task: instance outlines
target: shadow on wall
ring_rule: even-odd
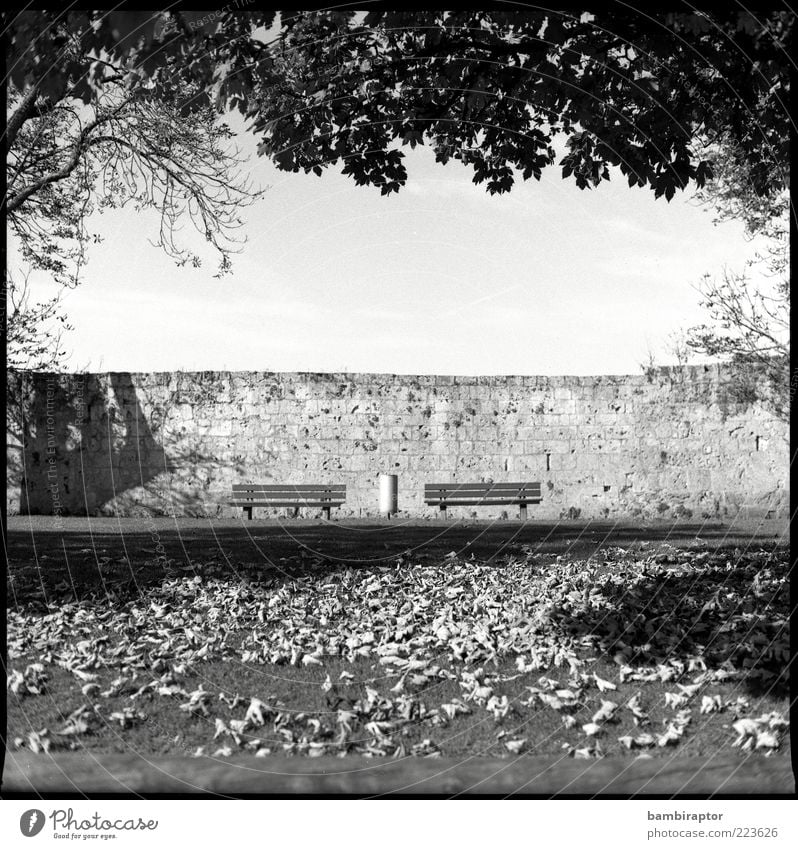
[[[9,509],[14,511],[14,490],[18,495],[19,514],[72,515],[112,515],[118,510],[124,515],[205,515],[204,500],[213,476],[209,468],[219,465],[215,457],[200,453],[177,432],[169,418],[171,399],[152,402],[141,398],[128,372],[99,375],[10,374],[8,380],[8,467]],[[240,473],[236,464],[226,464],[228,473]],[[171,487],[172,475],[180,476],[181,486]]]

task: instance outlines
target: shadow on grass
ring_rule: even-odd
[[[755,547],[773,548],[779,541],[772,528],[695,524],[645,526],[604,522],[517,523],[513,522],[440,524],[435,522],[412,524],[256,523],[137,519],[72,520],[60,528],[38,516],[26,529],[27,517],[19,517],[8,531],[6,543],[9,571],[20,580],[19,591],[35,576],[34,590],[52,588],[69,577],[79,598],[92,594],[102,587],[104,573],[136,575],[139,586],[160,581],[170,568],[185,569],[194,565],[199,575],[208,566],[238,571],[294,574],[311,569],[316,573],[344,568],[376,568],[395,565],[398,557],[409,563],[434,564],[453,552],[459,557],[499,565],[520,556],[544,564],[557,556],[570,560],[603,559],[606,548],[622,549],[642,556],[666,545],[676,548],[703,546],[709,551]]]
[[[638,653],[638,664],[673,655],[683,656],[702,646],[705,659],[714,665],[727,661],[746,672],[746,687],[756,694],[784,695],[787,687],[786,662],[780,652],[788,643],[787,620],[789,613],[787,582],[768,582],[769,592],[757,592],[756,574],[763,560],[750,561],[745,550],[777,550],[779,539],[771,527],[688,524],[647,527],[603,522],[423,524],[254,523],[162,521],[125,519],[72,523],[61,530],[38,523],[23,531],[18,520],[8,534],[9,604],[22,605],[109,595],[124,601],[176,574],[254,579],[264,574],[277,581],[312,575],[317,578],[344,568],[376,569],[395,566],[399,557],[407,564],[438,565],[453,551],[461,558],[500,565],[523,558],[534,568],[544,569],[558,557],[569,561],[604,560],[607,548],[612,550],[608,569],[616,559],[641,557],[659,550],[674,551],[673,563],[686,563],[677,550],[689,548],[694,567],[684,571],[653,570],[632,584],[607,582],[602,588],[608,603],[600,609],[552,612],[558,628],[574,637],[593,636],[610,657],[620,640]],[[787,570],[787,557],[772,558],[772,571]],[[741,568],[726,569],[726,560],[738,561]],[[674,616],[681,626],[673,629]]]
[[[789,559],[785,550],[754,558],[738,549],[734,551],[692,552],[690,557],[664,557],[678,567],[653,568],[636,579],[616,583],[609,580],[598,584],[602,604],[574,610],[561,607],[551,611],[550,618],[561,631],[576,638],[592,636],[606,654],[629,666],[656,665],[674,657],[702,659],[710,669],[726,668],[741,673],[745,691],[754,696],[788,697],[789,691]]]

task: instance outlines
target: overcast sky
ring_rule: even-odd
[[[429,149],[408,150],[409,185],[388,198],[329,169],[323,176],[281,173],[254,152],[253,140],[242,135],[239,145],[250,154],[252,180],[271,189],[245,213],[247,245],[234,259],[234,274],[217,281],[214,253],[204,248],[205,263],[201,269],[178,268],[153,245],[158,225],[156,212],[114,211],[92,219],[90,229],[103,235],[104,243],[92,246],[83,284],[64,299],[74,331],[66,337],[71,369],[126,371],[219,370],[337,371],[470,374],[637,374],[651,349],[663,363],[667,336],[704,319],[695,287],[704,273],[742,267],[753,251],[736,222],[714,226],[711,213],[680,194],[669,203],[647,190],[629,188],[621,176],[593,191],[581,191],[555,167],[544,170],[542,182],[519,183],[509,195],[493,197],[471,182],[471,171],[456,162],[437,166]],[[38,277],[35,292],[45,295],[48,287]]]

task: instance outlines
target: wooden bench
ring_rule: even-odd
[[[520,519],[527,520],[527,505],[541,503],[541,482],[523,483],[499,483],[439,483],[425,485],[424,498],[426,504],[439,507],[445,519],[447,507],[497,505],[518,505],[520,509]]]
[[[230,505],[242,507],[248,519],[252,520],[253,507],[293,507],[297,512],[300,507],[322,507],[325,517],[329,521],[331,508],[341,506],[346,500],[346,484],[233,484]]]

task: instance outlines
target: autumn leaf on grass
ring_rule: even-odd
[[[786,731],[791,725],[784,716],[776,711],[772,711],[769,713],[764,713],[753,721],[764,728],[766,727],[773,731]]]
[[[601,678],[597,675],[593,674],[593,679],[596,685],[600,692],[613,691],[617,689],[617,685],[612,682],[605,680]]]
[[[754,719],[748,718],[739,720],[732,725],[733,730],[739,735],[732,745],[749,751],[753,748],[764,748],[770,750],[774,750],[780,747],[780,732],[788,727],[787,721],[775,712],[770,714],[766,714]]]
[[[95,682],[98,676],[94,673],[90,673],[78,668],[69,668],[69,671],[76,677],[80,680],[84,682]]]
[[[620,737],[617,740],[628,749],[639,748],[648,748],[654,746],[656,742],[655,738],[650,734],[645,734],[634,737],[629,735]]]
[[[12,669],[7,678],[7,688],[17,695],[41,695],[46,691],[47,677],[42,664],[38,663],[34,663],[27,666],[24,673],[17,670]]]
[[[237,743],[240,743],[240,735],[244,734],[249,727],[249,721],[245,718],[243,719],[231,719],[229,722],[229,728]]]
[[[669,724],[665,732],[658,736],[657,741],[657,745],[660,747],[664,747],[677,744],[681,739],[683,735],[683,729],[673,724]]]
[[[49,737],[49,733],[48,729],[42,729],[37,732],[30,732],[28,736],[28,745],[31,751],[37,754],[43,752],[48,753],[53,746],[53,740]]]
[[[327,751],[328,746],[324,743],[316,741],[311,741],[308,746],[307,757],[319,757],[324,755]]]
[[[108,698],[118,696],[124,691],[126,687],[133,679],[126,677],[119,677],[114,679],[108,689],[100,693],[101,697]]]
[[[403,675],[390,689],[390,692],[397,694],[404,694],[406,687],[406,680],[407,676]]]
[[[428,739],[424,739],[423,741],[411,747],[411,753],[413,756],[434,757],[440,757],[441,753],[436,744]]]
[[[718,694],[711,696],[703,695],[699,713],[704,714],[708,714],[723,711],[722,697]]]
[[[209,716],[208,704],[210,700],[210,694],[202,689],[201,684],[198,689],[189,694],[189,702],[179,705],[179,709],[192,715]]]
[[[706,664],[704,658],[700,656],[693,655],[686,658],[688,672],[692,672],[697,670],[706,671]]]
[[[70,718],[64,726],[54,733],[60,736],[77,736],[89,733],[92,728],[86,716],[75,716]]]
[[[523,738],[524,739],[517,739],[505,742],[504,744],[506,749],[513,754],[520,754],[527,748],[527,739]]]
[[[732,670],[724,668],[720,668],[709,672],[710,679],[716,682],[721,682],[741,679],[743,676],[743,672],[739,670]]]
[[[381,721],[371,721],[364,724],[364,730],[378,740],[383,740],[390,737],[394,730],[394,726],[391,722]]]
[[[671,665],[660,664],[657,666],[656,677],[663,683],[673,680],[679,675],[678,669]]]
[[[740,746],[751,749],[760,730],[759,724],[754,719],[742,719],[732,724],[732,728],[738,735],[737,739],[731,744],[736,747]]]
[[[552,709],[559,711],[563,709],[566,706],[564,702],[556,696],[542,692],[536,695],[536,698]]]
[[[625,707],[632,712],[635,725],[642,725],[649,722],[649,715],[643,711],[640,701],[642,695],[641,691],[639,691],[625,703]]]
[[[764,748],[770,750],[774,750],[780,748],[780,739],[774,732],[765,730],[758,733],[756,737],[756,749]]]
[[[474,688],[471,692],[466,694],[465,698],[472,700],[478,703],[486,703],[488,699],[490,699],[493,694],[493,688],[487,685],[482,685]]]
[[[724,703],[724,709],[731,711],[734,715],[736,720],[740,714],[749,712],[750,706],[750,700],[744,696],[739,696],[735,699],[727,699]]]
[[[137,699],[145,694],[153,691],[158,688],[158,681],[152,681],[142,685],[142,686],[128,697],[132,700]]]
[[[664,695],[664,699],[666,707],[670,707],[675,709],[680,707],[688,702],[688,696],[682,694],[671,692],[666,692]]]
[[[445,703],[440,706],[440,710],[443,711],[446,716],[451,719],[458,715],[467,715],[473,713],[470,707],[462,701],[458,699],[454,699],[449,703]]]
[[[592,722],[590,723],[582,724],[582,729],[586,735],[591,736],[597,736],[604,732],[602,728],[598,723]]]
[[[524,673],[528,672],[537,671],[544,667],[544,662],[537,653],[532,652],[530,660],[527,662],[526,657],[521,655],[517,657],[515,662],[516,668],[520,673]]]
[[[600,745],[597,741],[585,747],[577,748],[567,743],[562,743],[562,749],[571,757],[578,759],[588,759],[602,757],[603,753]]]
[[[123,729],[147,720],[147,715],[131,707],[125,707],[120,711],[112,712],[108,718],[118,722]]]
[[[774,711],[767,714],[764,714],[755,720],[759,723],[765,725],[771,730],[784,731],[789,727],[789,722],[785,717],[777,712]]]
[[[617,721],[615,714],[619,704],[606,700],[602,700],[600,709],[593,715],[592,720],[593,723],[597,723]]]
[[[246,713],[246,719],[255,726],[263,726],[266,721],[266,717],[270,715],[273,711],[267,704],[256,698],[252,698],[251,702]]]
[[[507,695],[504,695],[500,698],[494,695],[490,697],[485,705],[486,709],[493,714],[494,720],[497,721],[506,717],[510,711],[510,704]]]

